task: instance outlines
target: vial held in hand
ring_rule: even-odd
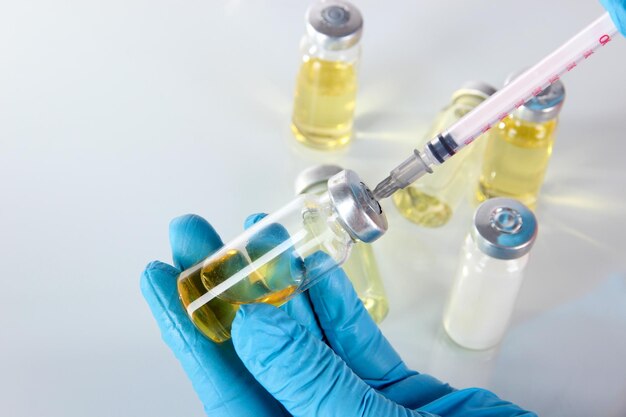
[[[369,242],[376,240],[386,231],[387,223],[381,207],[354,171],[344,170],[328,179],[328,191],[322,194],[303,194],[285,206],[254,224],[242,234],[196,265],[182,272],[178,279],[178,291],[183,305],[192,321],[201,332],[215,342],[222,342],[230,338],[231,325],[240,304],[263,302],[279,306],[317,282],[325,274],[342,264],[347,258],[354,243],[358,241]]]
[[[358,242],[351,248],[351,255],[342,266],[353,286],[356,293],[375,322],[380,323],[386,317],[389,307],[388,301],[372,247],[369,243]],[[328,191],[327,184],[329,178],[342,171],[341,167],[334,165],[317,165],[301,172],[296,179],[296,193],[300,194],[307,193],[322,195]]]

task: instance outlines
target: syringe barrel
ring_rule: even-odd
[[[377,199],[386,198],[399,189],[404,188],[431,170],[432,165],[443,163],[488,130],[496,123],[505,118],[528,101],[537,96],[546,88],[559,80],[562,75],[572,70],[582,61],[593,55],[596,50],[611,41],[618,31],[609,14],[605,13],[559,48],[484,101],[442,133],[427,143],[422,152],[414,151],[413,155],[395,168],[387,178],[377,185],[373,193]]]
[[[439,164],[441,164],[454,155],[463,147],[459,146],[452,136],[448,132],[444,132],[428,142],[425,147],[424,152],[432,156],[432,160]]]
[[[609,14],[606,13],[600,17],[555,51],[520,75],[459,120],[439,136],[452,148],[451,141],[456,145],[455,152],[471,143],[476,138],[487,131],[495,124],[539,94],[550,85],[558,81],[562,75],[572,70],[581,62],[592,56],[595,50],[607,44],[617,32],[616,28]],[[448,157],[436,158],[439,163]]]

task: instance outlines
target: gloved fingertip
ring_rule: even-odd
[[[156,260],[148,263],[145,268],[143,272],[157,271],[170,272],[174,272],[179,273],[180,271],[176,268],[166,263]]]
[[[179,300],[177,288],[177,277],[180,271],[172,266],[158,261],[150,263],[145,269],[140,279],[140,288],[143,296],[151,310],[160,328],[163,335],[172,331],[179,321],[188,322]]]
[[[245,320],[246,314],[247,316],[247,310],[254,304],[242,304],[237,311],[233,323],[233,334],[236,325],[238,326],[241,321]]]
[[[208,222],[205,219],[198,215],[194,214],[183,214],[185,215],[178,216],[174,218],[170,221],[169,226],[170,233],[175,233],[178,229],[182,229],[186,228],[188,223],[194,222],[198,224],[206,223],[208,226]]]
[[[260,303],[243,305],[239,308],[232,326],[231,333],[235,350],[247,367],[254,361],[253,368],[258,369],[266,366],[276,352],[280,350],[282,345],[293,339],[295,333],[306,330],[280,309],[268,304]]]
[[[244,224],[244,229],[247,229],[253,225],[267,216],[267,214],[265,213],[256,213],[250,215],[245,219]]]
[[[193,214],[187,214],[173,219],[170,223],[169,229],[170,243],[175,265],[182,270],[190,267],[199,262],[208,255],[223,245],[222,240],[210,223],[200,216]]]
[[[318,339],[323,340],[324,336],[319,326],[318,320],[313,310],[309,297],[308,290],[295,296],[291,300],[280,307],[286,313],[309,331],[313,335]]]
[[[180,272],[178,269],[168,264],[158,261],[151,261],[145,268],[140,279],[140,287],[145,298],[146,293],[154,290],[155,286],[159,286],[163,283],[168,285],[176,281],[176,278]]]
[[[271,332],[270,329],[278,325],[286,319],[291,320],[286,314],[276,307],[263,303],[257,303],[253,304],[245,304],[241,305],[236,314],[232,327],[232,332],[233,338],[238,338],[239,335],[246,336],[250,333],[261,334]]]
[[[351,282],[345,273],[342,268],[334,267],[314,286],[310,288],[309,295],[312,303],[317,314],[321,314],[328,322],[333,323],[338,319],[342,319],[349,315],[366,312],[364,307],[358,297]],[[327,260],[321,259],[307,259],[307,269],[316,268],[310,264],[318,265],[322,262],[328,262]]]

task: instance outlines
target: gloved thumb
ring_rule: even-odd
[[[311,334],[283,311],[268,304],[251,304],[242,306],[239,310],[232,327],[232,333],[234,346],[243,363],[264,388],[280,402],[293,415],[297,417],[329,416],[333,415],[363,417],[386,416],[390,417],[415,416],[426,416],[430,414],[409,410],[385,398],[355,375],[343,361],[325,344]]]

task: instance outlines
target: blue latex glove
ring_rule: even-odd
[[[146,268],[141,281],[142,290],[161,329],[163,338],[179,359],[210,416],[278,416],[293,415],[298,417],[339,415],[344,416],[530,416],[534,415],[498,398],[488,391],[480,389],[455,390],[432,377],[409,370],[368,315],[342,270],[338,269],[330,273],[307,292],[296,297],[280,309],[263,304],[241,306],[233,325],[233,341],[218,345],[207,340],[197,331],[184,312],[176,291],[176,279],[179,269],[154,261]],[[196,216],[184,216],[174,220],[170,226],[170,238],[176,266],[183,269],[190,266],[221,246],[220,238],[207,222]],[[256,214],[247,220],[246,227],[263,217]],[[323,261],[324,254],[318,253],[306,261],[314,264],[317,256]]]
[[[600,0],[601,3],[611,16],[614,23],[621,33],[626,37],[626,0]]]
[[[170,239],[175,267],[156,261],[147,266],[141,278],[141,290],[152,311],[161,331],[162,338],[174,353],[192,382],[193,387],[204,406],[207,415],[219,417],[238,417],[252,415],[256,417],[289,416],[284,409],[254,378],[247,370],[235,352],[231,341],[215,344],[203,336],[195,327],[186,314],[179,299],[176,285],[177,277],[181,271],[197,263],[222,246],[222,241],[210,224],[198,216],[183,216],[172,221],[170,225]]]

